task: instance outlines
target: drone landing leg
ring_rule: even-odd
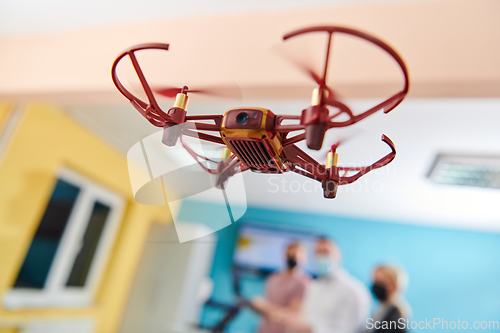
[[[338,187],[338,182],[334,180],[324,180],[326,181],[322,181],[323,193],[325,198],[331,199],[335,198],[337,193]]]
[[[164,127],[163,133],[162,136],[162,143],[166,145],[167,146],[172,147],[176,145],[178,140],[182,133],[182,124],[168,123],[166,123]]]

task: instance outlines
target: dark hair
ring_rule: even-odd
[[[334,244],[338,244],[337,243],[333,238],[323,235],[321,235],[316,238],[316,241],[326,241],[330,242]]]
[[[286,250],[290,249],[291,247],[298,246],[303,246],[302,242],[301,242],[298,240],[292,240],[286,244],[285,249]]]

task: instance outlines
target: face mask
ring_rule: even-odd
[[[374,283],[371,288],[372,291],[375,297],[379,300],[383,302],[387,300],[388,296],[387,295],[387,291],[386,287],[380,284],[376,283]]]
[[[296,260],[297,259],[291,258],[287,258],[286,264],[287,264],[288,269],[292,269],[296,267],[298,264]]]
[[[321,277],[329,276],[333,274],[338,268],[339,264],[328,256],[321,255],[316,257],[316,262],[315,260],[316,268],[316,273]]]

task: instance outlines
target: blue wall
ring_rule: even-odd
[[[257,222],[274,226],[288,226],[305,229],[327,235],[335,239],[343,252],[344,267],[368,286],[370,282],[371,270],[376,264],[387,261],[399,263],[407,269],[410,280],[406,296],[413,309],[413,320],[419,321],[438,317],[448,321],[467,320],[471,326],[474,321],[500,321],[500,234],[460,230],[399,223],[391,223],[380,221],[272,210],[249,207],[243,219],[217,232],[219,241],[217,246],[212,273],[215,285],[213,299],[229,302],[234,300],[230,275],[230,270],[235,242],[239,228],[243,223]],[[246,311],[232,323],[231,331],[253,333],[258,325],[258,316]],[[264,281],[247,279],[243,283],[244,295],[262,294]],[[219,317],[219,313],[206,308],[202,317],[202,323],[209,324]],[[209,216],[210,204],[203,207],[196,203],[196,212],[204,212],[198,218]],[[188,209],[192,218],[194,210]]]

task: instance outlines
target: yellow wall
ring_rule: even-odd
[[[10,104],[6,103],[0,103],[0,130],[2,127],[2,125],[5,120],[6,119],[8,114],[11,107]],[[1,134],[1,129],[0,131],[0,136]]]
[[[0,137],[2,136],[4,127],[4,123],[6,120],[10,110],[11,110],[11,105],[7,103],[0,103]],[[0,323],[0,333],[16,333],[19,331],[15,328],[11,328],[3,327]],[[1,252],[0,254],[0,264],[3,262]],[[1,230],[0,233],[0,239],[3,239]],[[2,270],[3,273],[7,270]],[[0,243],[0,248],[1,246],[1,241]],[[0,155],[1,157],[1,153],[0,151]],[[0,318],[0,322],[1,324],[1,320]]]
[[[43,104],[31,104],[26,106],[26,113],[0,167],[0,298],[12,286],[51,194],[57,172],[60,167],[65,166],[123,195],[127,203],[124,217],[117,235],[108,264],[92,307],[76,309],[43,309],[10,311],[0,307],[0,328],[16,327],[24,321],[36,318],[85,317],[92,317],[97,323],[97,332],[108,333],[118,330],[121,316],[149,228],[152,222],[169,222],[171,218],[167,206],[146,206],[136,203],[133,199],[128,176],[126,157],[108,145],[67,116],[63,111],[51,105]],[[2,108],[0,104],[0,118],[2,115]]]

